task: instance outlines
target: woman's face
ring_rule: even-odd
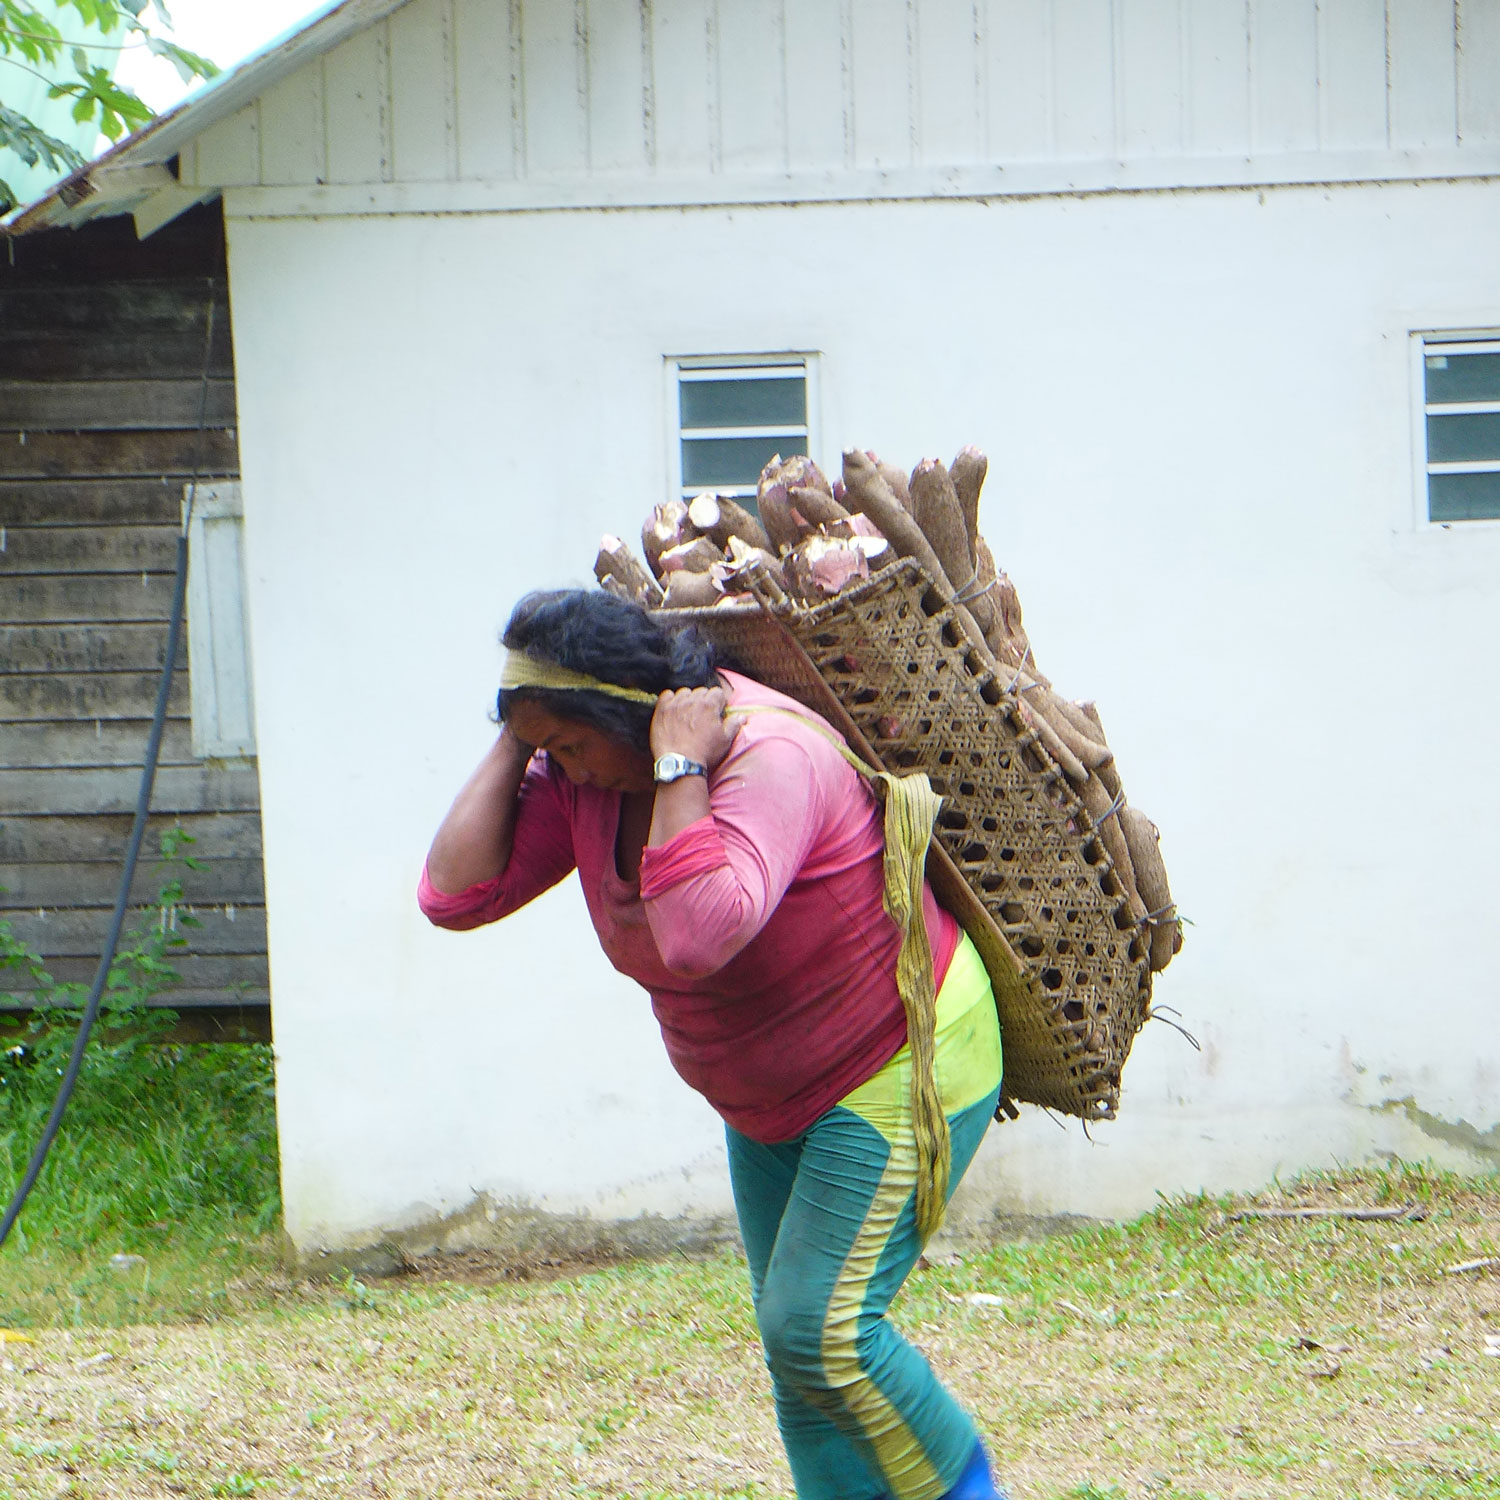
[[[514,704],[507,717],[507,726],[522,741],[546,751],[572,783],[625,792],[640,792],[654,789],[653,762],[647,755],[581,721],[560,716],[533,700]]]

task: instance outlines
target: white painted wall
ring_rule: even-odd
[[[298,1246],[357,1244],[485,1195],[607,1217],[726,1209],[716,1121],[666,1068],[645,998],[605,967],[571,886],[502,926],[467,936],[429,930],[411,895],[431,829],[488,738],[498,625],[526,588],[586,580],[600,531],[631,531],[665,488],[664,354],[819,349],[828,460],[852,442],[908,462],[976,441],[992,456],[982,526],[1019,588],[1041,663],[1065,692],[1099,700],[1133,800],[1157,819],[1190,937],[1156,992],[1204,1042],[1199,1055],[1164,1025],[1147,1028],[1126,1071],[1122,1119],[1088,1140],[1039,1116],[991,1133],[959,1221],[1001,1211],[1127,1214],[1174,1190],[1260,1184],[1274,1173],[1391,1151],[1472,1162],[1400,1110],[1491,1132],[1500,1118],[1495,972],[1488,950],[1500,816],[1484,778],[1500,722],[1492,691],[1500,581],[1500,524],[1428,530],[1414,522],[1409,329],[1500,324],[1492,249],[1500,235],[1500,192],[1475,183],[762,209],[256,221],[228,205],[287,1221]]]

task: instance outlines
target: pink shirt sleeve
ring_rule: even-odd
[[[650,928],[664,964],[675,973],[697,979],[721,970],[759,933],[811,853],[823,819],[825,789],[808,752],[788,739],[767,737],[732,753],[710,781],[710,815],[688,826],[665,844],[642,851],[641,894]]]
[[[455,930],[469,930],[505,917],[562,880],[575,866],[575,853],[563,782],[540,755],[531,761],[518,794],[517,819],[510,861],[500,876],[452,894],[439,891],[432,883],[424,865],[417,892],[419,907],[434,925]]]

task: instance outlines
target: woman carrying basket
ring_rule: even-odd
[[[993,1117],[1002,1073],[996,1009],[980,956],[920,877],[920,839],[911,889],[925,924],[893,921],[881,806],[828,724],[790,699],[714,663],[712,650],[693,628],[665,628],[636,606],[601,591],[529,595],[506,626],[498,740],[460,791],[432,844],[418,899],[435,924],[465,930],[506,916],[577,869],[594,928],[611,963],[648,990],[673,1066],[725,1119],[732,1184],[781,1431],[801,1500],[989,1500],[1000,1495],[973,1423],[884,1315]]]

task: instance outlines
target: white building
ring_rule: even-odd
[[[981,525],[1019,587],[1041,663],[1065,692],[1099,700],[1132,797],[1160,823],[1189,942],[1156,991],[1203,1043],[1197,1053],[1165,1024],[1144,1031],[1127,1070],[1121,1120],[1086,1136],[1033,1113],[991,1134],[962,1201],[971,1228],[995,1213],[1129,1215],[1165,1192],[1233,1187],[1386,1153],[1492,1167],[1500,1148],[1495,972],[1488,958],[1500,817],[1491,786],[1500,577],[1500,0],[1066,0],[733,0],[350,0],[151,127],[19,220],[20,230],[132,210],[144,232],[202,196],[221,194],[228,228],[287,1227],[302,1254],[466,1235],[506,1242],[649,1241],[710,1227],[730,1210],[716,1119],[668,1070],[644,997],[604,964],[571,884],[504,924],[464,937],[429,929],[412,902],[421,855],[452,793],[489,741],[498,626],[527,588],[587,579],[598,533],[630,530],[683,478],[675,361],[774,362],[807,382],[810,450],[827,464],[852,443],[907,463],[977,442],[992,459]]]

